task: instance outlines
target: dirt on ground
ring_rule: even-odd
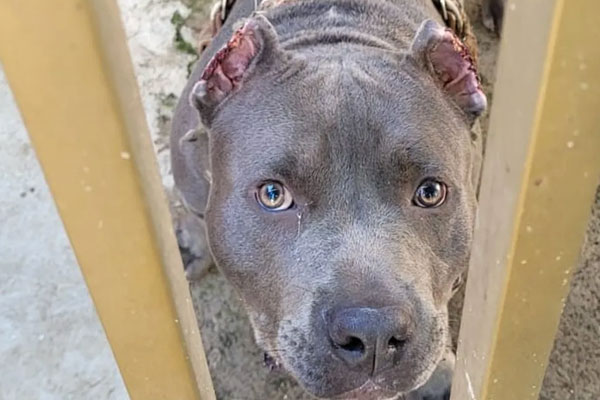
[[[254,343],[250,326],[238,296],[218,271],[213,269],[202,281],[190,285],[218,399],[233,400],[310,399],[293,380],[281,374],[270,372],[264,365],[262,352]],[[600,244],[600,194],[591,219],[579,269],[574,278],[572,289],[565,308],[560,329],[542,389],[541,400],[590,400],[600,398]],[[126,9],[126,16],[136,14],[136,8],[161,9],[160,18],[170,18],[171,26],[170,36],[160,40],[171,40],[172,55],[163,56],[166,65],[152,66],[156,55],[149,54],[136,61],[142,92],[154,119],[150,118],[165,184],[171,186],[167,140],[171,112],[191,65],[197,57],[195,50],[198,37],[206,17],[208,8],[207,0],[146,0],[139,2],[120,0]],[[479,67],[484,88],[491,104],[493,100],[493,86],[498,45],[498,38],[483,27],[480,16],[480,0],[466,0],[466,8],[473,24],[479,45]],[[158,85],[151,79],[162,74],[172,77],[173,85],[163,83],[160,90],[150,91]],[[458,330],[459,316],[453,318],[453,331]],[[483,131],[487,130],[487,115],[482,120]],[[453,303],[455,308],[461,303],[459,299]]]

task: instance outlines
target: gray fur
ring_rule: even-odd
[[[504,11],[506,0],[483,0],[482,9],[483,24],[490,30],[495,31],[499,36],[501,32],[503,24]]]
[[[249,14],[251,1],[239,0],[232,17],[199,62],[176,110],[171,141],[174,174],[177,186],[188,208],[206,223],[210,250],[216,264],[238,291],[251,318],[257,342],[308,390],[319,398],[393,398],[410,392],[410,399],[443,399],[447,394],[454,357],[447,350],[448,337],[447,304],[452,294],[452,285],[464,271],[468,261],[475,215],[480,153],[474,118],[462,109],[443,91],[422,55],[410,49],[424,20],[442,21],[429,0],[334,0],[292,1],[260,12],[262,34],[273,34],[238,89],[218,104],[194,109],[188,100],[209,59],[231,36],[233,19]],[[376,310],[391,306],[406,311],[414,328],[401,358],[373,377],[366,370],[349,368],[336,354],[329,340],[326,313],[355,306]],[[294,194],[296,208],[291,212],[267,213],[255,202],[254,191],[262,181],[272,179],[285,183]],[[424,178],[442,179],[449,187],[447,203],[436,209],[421,209],[412,204],[413,193]],[[199,114],[209,131],[208,137],[198,128]]]

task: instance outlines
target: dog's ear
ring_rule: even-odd
[[[265,67],[279,59],[283,58],[283,52],[279,47],[276,33],[274,29],[265,17],[258,15],[244,21],[240,28],[235,30],[230,40],[213,57],[206,66],[200,79],[194,86],[190,95],[190,104],[199,111],[201,119],[205,124],[209,125],[215,108],[228,97],[240,89],[250,76],[260,67]]]
[[[481,87],[474,60],[469,50],[455,34],[449,29],[441,27],[438,23],[432,20],[426,20],[419,28],[411,46],[410,55],[419,65],[427,70],[444,90],[464,112],[473,117],[481,116],[487,105],[486,97]]]

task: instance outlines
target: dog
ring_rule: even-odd
[[[198,61],[174,114],[171,139],[172,167],[177,189],[189,214],[181,220],[177,230],[189,278],[198,278],[213,261],[242,297],[258,343],[274,363],[283,367],[314,397],[332,399],[383,399],[448,400],[455,357],[450,346],[447,305],[468,263],[476,213],[481,151],[478,117],[486,110],[486,99],[477,76],[474,48],[446,26],[438,6],[428,0],[237,0],[219,32]]]

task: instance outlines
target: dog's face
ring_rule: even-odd
[[[454,283],[467,264],[476,205],[476,170],[470,129],[473,117],[485,107],[485,98],[456,98],[441,89],[438,79],[453,80],[433,75],[426,62],[436,61],[436,54],[423,58],[419,52],[431,51],[433,38],[442,44],[449,34],[432,23],[423,26],[409,54],[395,54],[372,50],[341,59],[309,58],[276,49],[273,34],[260,19],[247,23],[223,52],[219,53],[191,97],[210,129],[212,185],[206,214],[211,251],[219,267],[239,292],[248,310],[258,343],[309,391],[318,397],[371,399],[390,398],[424,384],[439,361],[447,341],[447,305]]]

